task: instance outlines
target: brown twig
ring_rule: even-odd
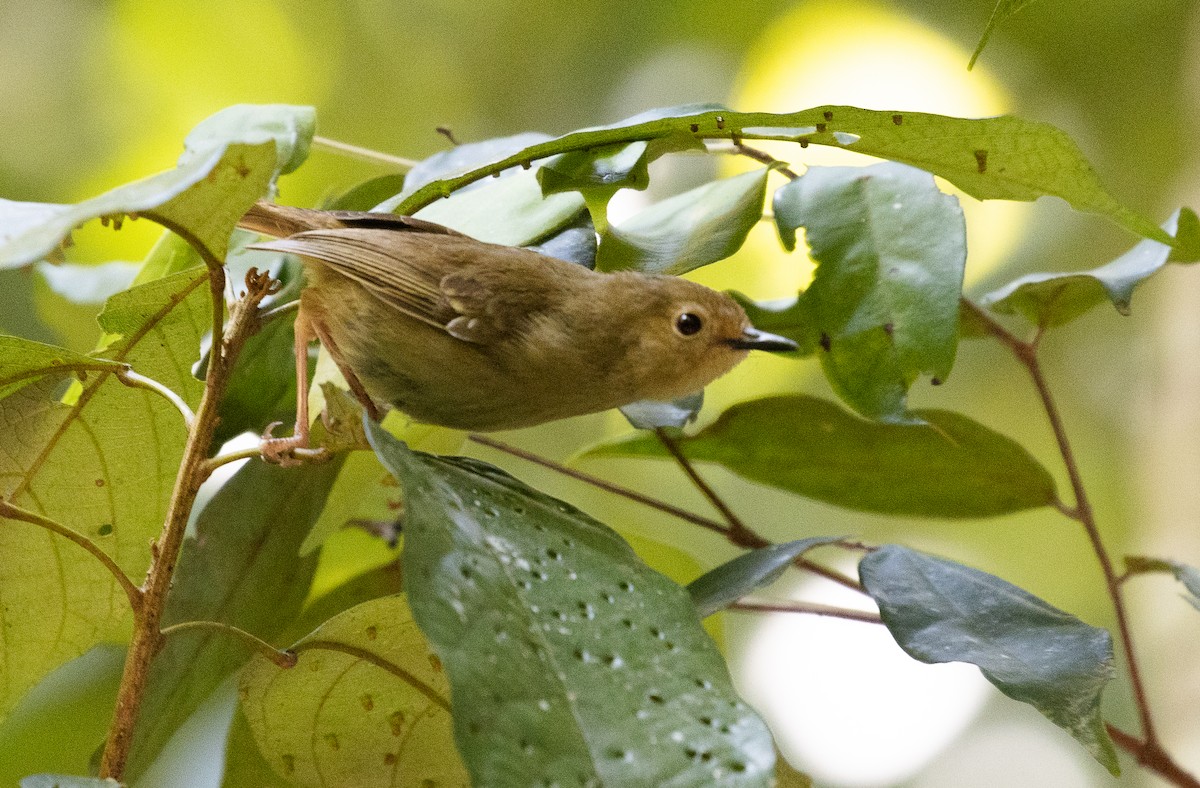
[[[269,276],[251,269],[247,276],[247,292],[233,309],[228,332],[213,350],[202,397],[186,443],[161,534],[151,545],[151,562],[142,588],[143,604],[135,617],[134,628],[117,697],[113,719],[101,759],[100,776],[120,780],[124,773],[152,662],[162,643],[160,624],[189,515],[204,477],[206,457],[218,422],[218,410],[231,376],[234,362],[242,347],[258,328],[257,313],[259,303],[278,286]],[[224,278],[210,268],[210,277],[220,279],[223,288]],[[223,335],[214,325],[214,338]]]
[[[1100,566],[1113,607],[1135,701],[1143,731],[1144,741],[1140,743],[1143,750],[1166,756],[1159,746],[1151,715],[1148,698],[1134,648],[1128,614],[1121,591],[1121,580],[1103,543],[1076,459],[1068,439],[1063,421],[1043,373],[1037,353],[1038,333],[1033,341],[1025,342],[1015,336],[974,303],[964,298],[962,304],[986,327],[990,334],[1007,346],[1029,374],[1049,420],[1059,451],[1064,463],[1075,500],[1074,508],[1059,504],[1059,511],[1083,525]]]
[[[1200,788],[1200,782],[1191,774],[1180,767],[1161,747],[1157,742],[1145,742],[1111,724],[1106,724],[1107,731],[1116,745],[1133,756],[1141,766],[1159,775],[1169,782],[1182,788]]]
[[[800,176],[784,162],[775,158],[763,150],[747,145],[739,139],[733,138],[731,152],[745,156],[768,166],[774,166],[777,172],[791,180],[795,180]]]
[[[252,649],[282,668],[288,669],[295,666],[297,659],[296,653],[290,650],[277,648],[251,633],[227,623],[207,620],[194,620],[179,623],[161,628],[160,635],[164,638],[179,632],[201,629],[213,630],[240,640]]]
[[[771,542],[757,534],[744,523],[713,488],[700,476],[674,439],[665,428],[655,428],[655,435],[692,483],[702,494],[721,514],[728,524],[726,533],[731,542],[738,546],[748,549],[754,549],[769,546]]]
[[[578,470],[484,435],[472,434],[467,437],[474,442],[536,464],[582,482],[715,532],[728,536],[731,529],[723,524]],[[863,592],[862,586],[852,578],[802,557],[798,557],[793,563],[798,568],[815,574],[852,590]],[[751,532],[752,536],[758,539],[757,547],[767,546],[771,543]]]
[[[877,613],[793,600],[769,600],[752,597],[746,597],[732,604],[727,610],[750,612],[784,612],[810,614],[876,624],[883,624],[882,620]]]

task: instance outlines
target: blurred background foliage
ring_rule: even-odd
[[[0,0],[0,196],[14,200],[73,202],[172,165],[187,130],[217,109],[240,102],[313,104],[321,135],[418,160],[447,146],[438,125],[465,141],[535,130],[555,133],[616,120],[651,107],[714,100],[740,110],[792,111],[827,102],[973,116],[1009,112],[1058,124],[1076,139],[1116,197],[1159,222],[1180,204],[1200,205],[1195,137],[1200,106],[1200,5],[1182,0],[1041,0],[998,29],[973,72],[965,66],[992,10],[992,0],[913,0],[893,3],[683,0],[546,3],[533,0],[211,0],[46,0],[37,4]],[[783,751],[822,785],[1005,786],[1111,785],[1111,780],[1061,732],[950,667],[915,667],[856,623],[750,619],[726,614],[725,638],[739,683],[775,725]],[[1195,404],[1200,385],[1200,271],[1177,268],[1140,289],[1131,319],[1102,308],[1049,338],[1044,354],[1106,536],[1114,553],[1152,553],[1200,564],[1200,421]],[[847,512],[753,486],[716,469],[705,472],[751,524],[773,539],[850,532],[870,541],[899,540],[985,568],[1100,626],[1112,622],[1084,534],[1050,510],[968,522],[905,521]],[[1073,215],[1060,203],[978,205],[968,199],[968,285],[975,294],[1027,271],[1085,269],[1108,261],[1137,240],[1095,217]],[[0,782],[11,784],[29,767],[80,772],[103,733],[120,663],[110,647],[60,671],[0,729]],[[1132,584],[1138,636],[1166,740],[1193,772],[1200,769],[1200,667],[1194,658],[1200,621],[1165,578],[1148,577]],[[937,391],[918,383],[912,404],[958,409],[1026,444],[1064,483],[1044,419],[1019,368],[997,346],[973,340],[962,345],[953,377]],[[570,500],[628,535],[660,567],[683,581],[734,552],[716,537],[534,467],[479,450],[539,489]],[[89,350],[95,340],[94,307],[67,304],[50,294],[39,273],[0,271],[0,331]],[[735,258],[698,273],[697,279],[767,298],[792,296],[809,271],[801,254],[785,256],[765,225]],[[756,358],[711,388],[702,422],[728,404],[770,391],[828,392],[812,363]],[[384,170],[318,149],[302,169],[281,181],[281,201],[310,206]],[[212,771],[227,697],[205,724],[187,729],[146,785],[203,784],[197,763]],[[702,512],[705,503],[666,462],[588,461],[587,470]],[[628,427],[611,413],[504,436],[558,459]],[[78,231],[70,262],[141,260],[158,229],[141,221],[116,233],[95,223]],[[355,529],[333,539],[322,558],[325,585],[391,557],[383,544]],[[680,156],[655,164],[650,198],[658,198],[736,164]],[[1133,731],[1137,726],[1120,681],[1108,692],[1108,716]],[[829,161],[813,150],[778,151],[798,166]],[[1121,784],[1152,784],[1130,763]],[[647,196],[621,195],[634,211]]]

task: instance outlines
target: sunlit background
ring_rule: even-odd
[[[698,0],[591,2],[440,0],[422,2],[95,0],[0,1],[0,198],[72,202],[173,164],[187,130],[206,115],[238,101],[315,104],[321,135],[415,159],[445,148],[439,125],[466,141],[533,130],[555,133],[610,122],[651,107],[713,100],[741,110],[791,111],[825,103],[972,116],[1011,113],[1059,124],[1077,140],[1117,198],[1160,222],[1179,204],[1200,205],[1200,177],[1193,140],[1200,108],[1200,8],[1184,0],[1035,3],[997,33],[974,72],[964,69],[994,0],[877,3]],[[739,686],[769,721],[788,760],[823,786],[1082,786],[1115,784],[1071,739],[1031,709],[999,696],[972,667],[919,665],[902,655],[879,626],[795,616],[728,615],[724,640]],[[1103,308],[1047,339],[1045,357],[1113,553],[1149,553],[1200,564],[1200,273],[1183,268],[1167,272],[1137,293],[1132,319]],[[968,522],[907,521],[850,513],[751,485],[715,468],[704,471],[748,522],[775,540],[848,532],[870,541],[900,541],[988,569],[1099,626],[1112,624],[1097,568],[1080,530],[1050,511]],[[974,294],[1025,271],[1089,268],[1107,261],[1136,240],[1100,218],[1075,216],[1058,202],[982,204],[964,197],[970,247],[967,285]],[[107,647],[63,669],[0,727],[0,784],[12,785],[31,768],[81,773],[106,726],[123,654]],[[1200,770],[1200,619],[1165,576],[1131,583],[1137,635],[1164,739],[1194,773]],[[996,346],[964,344],[952,379],[936,391],[918,383],[913,403],[961,410],[1028,445],[1062,480],[1048,430],[1020,370]],[[506,457],[480,452],[534,486],[571,501],[623,533],[660,568],[683,582],[735,552],[717,537]],[[86,308],[75,325],[42,318],[60,308],[36,273],[0,272],[0,331],[90,350],[97,333]],[[801,254],[785,255],[765,223],[735,258],[697,273],[699,280],[769,298],[792,296],[812,270]],[[217,785],[231,690],[201,711],[141,786]],[[725,406],[763,393],[797,390],[829,394],[811,363],[757,358],[711,388],[703,422]],[[282,182],[282,200],[310,205],[382,169],[318,150],[306,166]],[[619,417],[601,415],[504,436],[526,448],[559,458],[628,428]],[[585,469],[700,511],[705,503],[666,462],[590,461]],[[742,165],[680,156],[655,164],[651,193],[618,196],[613,216]],[[72,261],[139,260],[157,231],[141,221],[117,233],[94,226],[77,233]],[[322,560],[325,581],[388,559],[387,550],[358,531],[335,536]],[[771,592],[852,606],[824,583],[794,576]],[[814,148],[774,150],[795,165],[867,163],[861,156]],[[1121,681],[1106,697],[1106,714],[1132,731],[1137,723]],[[1157,785],[1127,761],[1123,785]]]

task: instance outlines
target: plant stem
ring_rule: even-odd
[[[259,653],[280,667],[287,669],[295,666],[297,659],[296,653],[290,650],[277,648],[253,634],[239,628],[223,622],[204,620],[194,620],[175,624],[161,629],[159,634],[164,638],[179,632],[200,629],[214,630],[241,640],[253,650]]]
[[[219,345],[214,345],[203,394],[186,443],[161,534],[151,545],[151,562],[142,588],[143,604],[135,616],[134,628],[117,697],[114,714],[100,764],[100,776],[120,781],[124,773],[152,662],[162,643],[161,621],[188,518],[205,474],[205,461],[218,421],[218,410],[231,376],[234,362],[243,345],[258,328],[257,306],[275,287],[269,275],[252,270],[247,275],[247,292],[233,310],[228,331]],[[223,335],[218,327],[214,326],[214,338]],[[210,269],[210,276],[217,278],[218,269]]]
[[[1200,781],[1179,766],[1161,747],[1157,742],[1144,742],[1111,724],[1106,724],[1107,730],[1116,745],[1134,756],[1139,764],[1145,768],[1160,775],[1169,782],[1182,788],[1200,788]]]
[[[319,136],[314,136],[312,142],[314,146],[333,151],[352,158],[356,158],[378,164],[384,164],[396,167],[399,171],[406,172],[411,169],[419,162],[366,148]]]
[[[1115,571],[1110,557],[1103,543],[1074,453],[1070,445],[1062,419],[1046,380],[1037,355],[1037,340],[1026,342],[1017,338],[979,307],[964,298],[962,303],[988,328],[990,333],[1008,347],[1030,375],[1048,418],[1075,497],[1074,509],[1058,506],[1063,514],[1076,520],[1083,526],[1102,571],[1115,614],[1122,648],[1125,653],[1131,684],[1145,739],[1144,747],[1158,750],[1157,737],[1151,716],[1148,699],[1133,645],[1127,610],[1122,595],[1120,578]]]
[[[0,498],[0,517],[21,521],[39,526],[66,538],[84,549],[98,559],[117,581],[124,591],[130,603],[132,610],[136,613],[142,605],[142,593],[110,556],[88,537],[78,531],[56,521],[14,505]]]
[[[130,368],[126,368],[115,373],[116,378],[123,384],[132,388],[139,388],[156,393],[172,404],[180,413],[183,417],[186,428],[190,430],[195,420],[195,415],[179,395],[161,383],[135,372]]]
[[[722,515],[728,524],[727,536],[735,545],[749,549],[754,549],[767,546],[771,543],[747,527],[718,494],[698,473],[684,454],[675,440],[665,429],[660,427],[654,430],[656,436],[694,485],[704,496]]]
[[[673,516],[684,521],[697,525],[729,537],[730,528],[720,523],[607,481],[489,437],[477,434],[472,434],[467,437],[472,441],[541,466],[582,482]],[[852,590],[863,592],[861,584],[849,577],[803,557],[798,557],[793,563],[798,568],[808,571]],[[753,547],[769,546],[770,542],[750,531],[751,537],[758,540]]]
[[[818,615],[876,624],[883,624],[882,620],[877,613],[793,600],[768,600],[751,597],[745,597],[730,606],[727,610],[750,612],[786,612]]]

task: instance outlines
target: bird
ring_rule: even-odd
[[[386,213],[305,209],[258,201],[239,222],[239,226],[274,239],[251,244],[249,248],[297,255],[304,264],[307,285],[301,291],[295,324],[298,395],[296,421],[292,437],[263,436],[263,456],[278,461],[309,445],[307,398],[307,344],[320,340],[370,416],[380,418],[380,401],[421,422],[475,432],[510,430],[606,410],[643,400],[670,401],[696,392],[732,369],[753,350],[784,352],[798,349],[792,340],[756,329],[733,297],[680,277],[625,271],[603,273],[525,248],[488,243],[426,220]]]

